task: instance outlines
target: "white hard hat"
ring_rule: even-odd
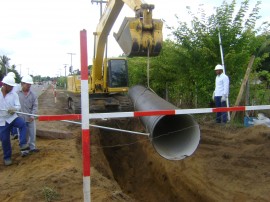
[[[9,76],[13,76],[11,77],[16,78],[16,76],[14,72],[10,72],[6,75]]]
[[[224,70],[223,66],[219,64],[217,65],[216,65],[214,70]]]
[[[17,85],[15,82],[15,79],[11,76],[5,76],[2,81],[2,83],[6,84],[10,86],[14,86],[13,87]]]
[[[33,84],[33,80],[31,76],[30,75],[26,75],[25,77],[24,75],[21,81],[22,82],[29,84]]]

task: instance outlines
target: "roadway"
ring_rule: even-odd
[[[37,95],[38,98],[50,85],[50,84],[45,83],[47,84],[34,84],[31,86],[31,90]]]

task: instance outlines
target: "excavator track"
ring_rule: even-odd
[[[89,97],[89,109],[90,113],[97,113],[116,112],[125,112],[132,111],[134,110],[132,101],[131,100],[128,96],[129,95],[123,94],[118,93],[116,94],[99,94],[101,95],[95,94],[90,94]],[[73,114],[81,114],[81,97],[77,95],[76,96],[68,97],[68,111]]]
[[[115,112],[123,112],[132,111],[133,109],[133,104],[131,100],[128,96],[129,95],[123,94],[118,93],[116,94],[111,94],[99,95],[93,94],[95,95],[90,95],[89,105],[90,111],[90,113],[96,113]]]
[[[130,96],[124,95],[126,96],[121,95],[123,96],[119,95],[116,95],[113,97],[119,101],[119,106],[120,112],[124,112],[133,111],[134,109],[133,104],[130,98],[128,97]]]

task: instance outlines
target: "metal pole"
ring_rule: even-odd
[[[222,46],[221,37],[219,26],[218,24],[218,33],[219,41],[220,49],[221,57],[222,65],[224,69],[224,74],[225,72],[225,68],[223,54],[223,50]]]
[[[66,53],[71,55],[71,69],[72,67],[72,55],[77,55],[74,53]]]
[[[66,65],[68,64],[64,64],[65,72],[65,78],[66,76]]]
[[[218,35],[220,48],[221,58],[224,74],[226,73],[225,68],[224,62],[223,51],[221,37],[219,23],[218,26]],[[227,96],[226,103],[227,107],[229,107],[229,99]],[[228,120],[229,122],[231,118],[230,117],[230,113],[229,111],[227,112],[228,116]]]

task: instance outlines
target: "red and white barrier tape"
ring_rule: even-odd
[[[219,112],[238,111],[264,110],[268,110],[270,109],[270,105],[259,105],[257,106],[243,106],[231,107],[211,108],[207,108],[187,109],[165,110],[142,111],[129,112],[125,112],[103,113],[90,113],[88,117],[90,118],[88,119],[95,119],[116,118],[126,118],[130,117],[151,116],[170,115],[191,114],[213,113]],[[50,121],[69,120],[80,120],[81,118],[81,114],[64,114],[62,115],[40,115],[38,118],[39,121]]]

